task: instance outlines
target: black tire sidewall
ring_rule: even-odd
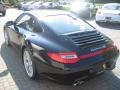
[[[2,15],[5,16],[6,14],[6,12],[2,12]]]

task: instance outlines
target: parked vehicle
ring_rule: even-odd
[[[107,3],[109,4],[105,4],[102,8],[103,9],[98,10],[96,14],[96,19],[95,17],[96,23],[100,24],[98,23],[107,22],[116,23],[120,23],[120,4],[118,3]]]
[[[24,10],[27,10],[27,6],[28,7],[34,3],[34,1],[30,1],[28,2],[24,3],[26,4],[22,4],[22,8],[20,9]]]
[[[59,3],[49,2],[45,2],[45,4],[44,2],[42,6],[46,9],[62,9],[62,7]]]
[[[19,2],[18,4],[17,2],[16,8],[21,9],[22,9],[22,5],[26,4],[28,2]]]
[[[71,12],[72,12],[78,15],[83,18],[91,18],[93,16],[95,8],[93,3],[88,2],[84,2],[76,1],[72,3],[71,6]]]
[[[40,1],[36,2],[35,2],[32,4],[27,6],[26,9],[26,10],[30,11],[28,10],[40,9],[42,6],[42,2]]]
[[[88,78],[95,75],[95,76],[100,74],[108,70],[111,70],[115,68],[116,61],[118,57],[119,53],[119,51],[112,40],[98,31],[92,26],[85,21],[84,21],[77,16],[69,12],[58,10],[40,10],[42,11],[37,10],[28,12],[25,12],[18,17],[15,21],[9,21],[5,24],[4,29],[4,33],[6,45],[10,45],[18,47],[19,50],[22,54],[22,59],[25,69],[25,71],[27,75],[30,79],[35,79],[35,78],[38,73],[41,74],[47,75],[55,79],[55,80],[71,82],[75,84],[74,85],[78,84],[78,82],[83,81]]]
[[[4,17],[6,14],[6,8],[4,4],[0,2],[0,14],[1,12]]]

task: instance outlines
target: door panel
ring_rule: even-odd
[[[10,26],[9,34],[10,38],[10,40],[13,44],[18,45],[20,45],[19,36],[21,36],[21,33],[16,30],[14,26]]]

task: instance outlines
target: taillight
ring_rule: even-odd
[[[67,52],[63,53],[47,53],[50,58],[61,63],[67,63],[65,64],[75,63],[79,61],[79,58],[75,52]]]
[[[76,56],[78,55],[74,52],[70,52],[60,53],[47,53],[48,56],[53,60],[61,63],[70,64],[77,63],[78,61],[85,60],[85,59],[93,57],[101,54],[108,51],[114,49],[112,48],[116,48],[116,45],[113,43],[111,47],[105,48],[98,51],[89,53],[84,55]]]

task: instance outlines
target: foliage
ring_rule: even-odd
[[[95,0],[96,3],[112,3],[117,2],[115,3],[120,3],[120,0]]]
[[[19,0],[9,0],[9,2],[11,5],[15,5],[18,1]]]

